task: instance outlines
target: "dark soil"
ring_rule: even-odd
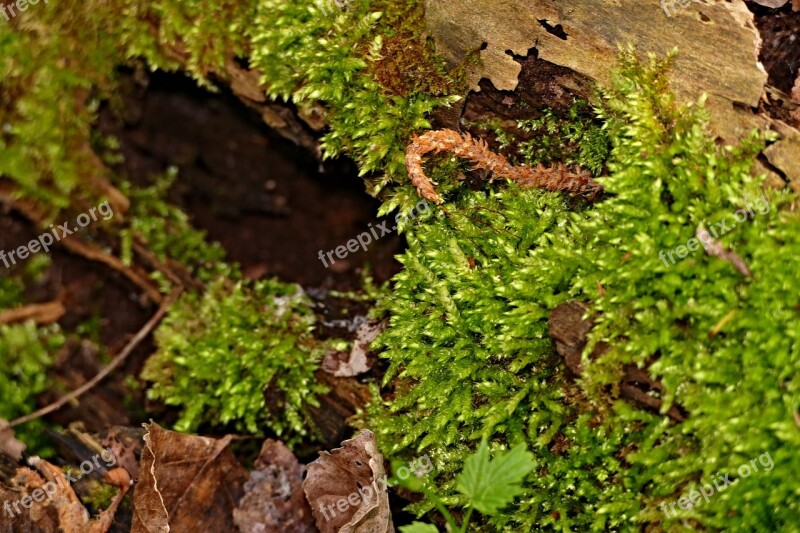
[[[207,231],[210,238],[221,243],[234,261],[241,263],[245,274],[253,278],[274,276],[309,287],[353,289],[361,286],[361,269],[369,264],[377,280],[386,280],[399,269],[394,257],[401,249],[401,238],[396,235],[387,236],[371,245],[366,252],[360,250],[326,268],[319,258],[319,251],[327,252],[368,230],[368,224],[376,220],[378,201],[368,196],[353,164],[345,160],[322,165],[308,152],[271,132],[253,113],[228,94],[213,94],[198,88],[193,81],[181,76],[157,74],[151,80],[143,95],[123,94],[123,120],[107,109],[100,121],[100,130],[120,140],[125,161],[117,170],[138,185],[145,185],[172,164],[181,171],[171,199],[186,209],[196,227]]]

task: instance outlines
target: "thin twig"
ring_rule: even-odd
[[[753,276],[746,262],[736,253],[726,249],[719,241],[712,237],[708,230],[702,224],[696,228],[696,235],[705,250],[708,254],[722,259],[731,263],[734,268],[743,275],[751,279]]]
[[[129,280],[142,289],[153,302],[157,303],[161,303],[162,299],[161,293],[147,280],[125,264],[117,257],[104,251],[99,247],[95,245],[82,242],[74,238],[67,238],[59,242],[68,250],[87,259],[102,263],[119,272],[126,276]]]
[[[133,351],[149,334],[165,315],[171,305],[178,297],[184,288],[180,287],[174,290],[162,303],[158,310],[127,344],[119,354],[102,370],[91,380],[53,403],[30,414],[19,418],[11,422],[8,426],[13,427],[33,420],[57,410],[73,400],[79,397],[96,385],[122,364]]]
[[[118,258],[104,251],[98,246],[80,241],[75,236],[59,241],[66,249],[89,260],[100,262],[119,272],[144,291],[153,302],[160,304],[162,299],[161,294],[148,280],[126,265]],[[7,183],[0,181],[0,201],[15,209],[39,227],[44,225],[44,213],[40,207],[29,201],[19,200],[14,197],[13,190]],[[124,203],[128,201],[121,193],[117,201]]]
[[[63,305],[59,300],[50,302],[38,304],[31,304],[20,308],[10,309],[0,311],[0,325],[7,324],[29,320],[33,320],[38,325],[49,324],[58,321],[66,312]]]

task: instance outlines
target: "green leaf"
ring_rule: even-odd
[[[400,527],[399,530],[402,533],[439,533],[439,529],[434,526],[435,525],[418,522],[416,521],[409,525]]]
[[[525,445],[517,445],[509,451],[500,452],[496,454],[494,460],[490,460],[488,446],[486,440],[482,441],[475,454],[467,458],[463,471],[457,478],[457,490],[469,498],[470,505],[485,515],[492,515],[513,501],[515,497],[523,492],[521,483],[527,474],[532,471],[535,466],[533,455],[527,450]]]

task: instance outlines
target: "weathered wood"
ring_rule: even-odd
[[[768,76],[758,61],[760,39],[750,12],[741,0],[692,3],[683,8],[669,0],[663,2],[634,0],[603,1],[591,0],[427,0],[426,26],[436,42],[438,52],[453,62],[461,61],[468,52],[481,48],[482,66],[474,70],[471,81],[474,89],[481,78],[488,78],[499,90],[513,90],[517,85],[520,66],[513,56],[526,56],[534,47],[539,58],[565,67],[606,85],[618,56],[618,46],[631,43],[641,52],[653,52],[662,56],[677,46],[680,52],[672,75],[673,87],[680,99],[695,100],[705,91],[716,111],[712,126],[717,126],[724,139],[731,141],[748,133],[756,124],[749,113],[744,113],[745,121],[734,105],[756,107]]]

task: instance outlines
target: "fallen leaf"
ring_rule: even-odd
[[[117,459],[117,464],[126,470],[134,481],[138,480],[139,474],[139,463],[143,445],[142,439],[144,432],[141,428],[133,428],[121,426],[110,427],[102,441],[103,446],[109,448]]]
[[[353,377],[364,373],[370,370],[375,362],[369,359],[369,346],[386,327],[386,322],[366,322],[359,325],[356,331],[356,338],[349,354],[337,351],[331,351],[326,354],[322,364],[322,369],[337,377]]]
[[[234,512],[234,522],[242,533],[281,533],[288,531],[295,533],[315,533],[317,529],[309,506],[302,489],[304,468],[297,460],[293,453],[280,441],[269,439],[264,442],[256,464],[256,469],[250,473],[250,477],[244,486],[245,493]]]
[[[26,448],[26,445],[15,438],[15,434],[13,430],[5,419],[0,418],[0,453],[4,453],[14,460],[19,462],[22,458],[22,454]]]
[[[0,484],[0,499],[5,507],[0,513],[0,533],[59,533],[59,521],[58,514],[55,508],[51,506],[40,508],[25,509],[18,504],[19,514],[14,510],[13,503],[18,503],[27,493],[16,488]]]
[[[779,8],[786,4],[789,0],[752,0],[756,3],[766,7],[773,8]]]
[[[234,531],[233,510],[243,494],[243,486],[248,474],[229,449],[230,435],[219,440],[168,431],[153,423],[145,426],[148,432],[144,437],[145,444],[139,469],[140,479],[135,488],[132,533],[145,533],[175,531]]]
[[[128,486],[121,487],[108,509],[101,512],[97,517],[92,518],[75,493],[71,486],[68,478],[59,467],[37,457],[31,457],[28,461],[37,471],[27,467],[18,468],[12,482],[17,491],[0,486],[0,495],[7,504],[0,518],[0,533],[35,531],[41,533],[106,533],[111,527],[118,507],[127,492]]]
[[[308,465],[306,478],[303,487],[318,527],[322,533],[393,533],[394,529],[388,504],[387,481],[383,464],[383,458],[378,451],[374,434],[368,430],[362,430],[357,437],[342,442],[342,447],[328,452],[322,451],[319,458]]]

